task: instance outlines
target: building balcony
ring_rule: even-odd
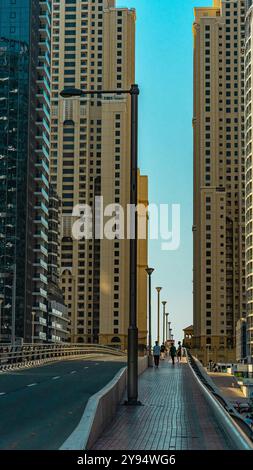
[[[40,92],[40,89],[46,91],[44,92],[48,93],[48,99],[49,99],[51,92],[48,79],[47,78],[45,75],[43,76],[40,75],[36,81],[37,86],[38,84],[39,89],[37,95],[40,95],[44,93]]]
[[[42,21],[39,27],[40,38],[46,39],[46,40],[50,41],[51,36],[50,33],[50,25],[46,24],[48,23],[44,21],[43,23]]]
[[[47,12],[48,14],[51,13],[51,2],[48,1],[50,0],[41,0],[40,2],[39,0],[40,12]]]
[[[47,299],[47,292],[43,289],[41,288],[37,291],[33,291],[32,295],[34,296],[32,297],[37,297],[37,298],[41,297],[45,299],[46,301]]]
[[[40,121],[41,118],[41,120],[46,118],[48,122],[49,123],[50,121],[50,117],[49,108],[47,103],[45,104],[42,99],[38,98],[38,103],[36,107],[36,111],[38,115],[38,119],[37,120],[38,122],[42,122]],[[48,129],[49,134],[50,132],[49,124],[47,124],[46,124],[49,130]],[[40,94],[39,96],[41,96]],[[40,119],[39,118],[40,116]]]
[[[41,24],[47,24],[49,28],[51,24],[49,12],[46,8],[43,12],[42,8],[39,13],[39,17]]]
[[[36,203],[35,207],[33,208],[37,211],[35,212],[41,212],[46,216],[48,216],[48,209],[43,202],[39,202],[41,203]]]
[[[47,51],[50,51],[50,42],[48,38],[43,38],[45,37],[40,36],[39,41],[39,46],[41,51],[44,51],[45,54]]]
[[[47,244],[48,242],[48,238],[46,234],[41,230],[37,232],[36,232],[34,236],[37,239],[41,239],[45,241]]]
[[[36,97],[40,103],[44,104],[47,107],[48,113],[49,116],[50,104],[50,98],[48,92],[49,91],[44,91],[44,90],[40,88],[41,89],[37,90]]]

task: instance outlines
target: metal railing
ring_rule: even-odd
[[[220,392],[203,368],[197,359],[192,356],[188,349],[187,354],[188,362],[192,370],[207,399],[218,419],[226,430],[238,449],[242,449],[253,450],[253,432],[249,425],[247,424],[233,406]]]
[[[125,356],[125,353],[115,348],[101,345],[87,343],[89,344],[25,344],[21,346],[0,345],[0,370],[6,370],[28,365],[38,365],[44,362],[59,360],[66,357],[78,357],[93,354],[97,355],[106,354],[117,356]]]

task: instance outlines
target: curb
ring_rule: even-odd
[[[211,407],[216,418],[233,442],[235,446],[235,450],[253,450],[253,444],[249,437],[247,436],[236,422],[230,415],[227,409],[222,406],[220,402],[208,389],[202,382],[188,360],[188,364],[192,373],[201,389],[207,401]],[[198,368],[205,378],[205,372],[203,368],[199,363]],[[210,378],[207,374],[209,381],[210,385]]]
[[[118,404],[120,403],[125,393],[127,382],[127,368],[123,367],[116,375],[105,387],[91,397],[88,401],[83,415],[77,427],[62,445],[59,450],[86,450],[91,449],[108,424],[111,422],[115,415]],[[148,367],[148,356],[140,358],[138,364],[138,375],[141,375]]]

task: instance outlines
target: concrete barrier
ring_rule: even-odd
[[[107,426],[112,420],[115,415],[117,407],[122,400],[126,390],[127,382],[127,368],[125,367],[120,370],[112,380],[101,390],[89,399],[82,417],[77,427],[61,447],[60,450],[83,450],[92,448],[94,444]],[[138,374],[140,375],[148,368],[148,356],[139,358],[138,363]]]
[[[250,437],[243,431],[242,427],[238,425],[236,421],[233,417],[228,411],[234,411],[232,406],[221,394],[219,390],[204,369],[201,363],[194,357],[195,364],[197,365],[200,376],[196,373],[190,362],[189,363],[191,371],[199,385],[206,399],[213,411],[213,413],[216,417],[218,422],[230,438],[234,445],[234,450],[253,450],[253,443]],[[219,401],[218,397],[222,398],[223,406]],[[205,382],[211,389],[211,390],[206,387]],[[234,418],[236,418],[237,412],[234,413]],[[224,404],[227,403],[227,407],[225,409]],[[242,422],[243,421],[240,416],[238,416]],[[204,384],[202,381],[204,378]],[[212,392],[213,389],[214,395]]]

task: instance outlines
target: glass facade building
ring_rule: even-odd
[[[50,97],[50,39],[51,1],[27,0],[0,0],[0,297],[1,305],[0,328],[0,340],[8,342],[13,334],[27,342],[31,340],[32,330],[32,312],[36,312],[35,318],[35,340],[46,341],[47,310],[48,228],[49,176]]]

